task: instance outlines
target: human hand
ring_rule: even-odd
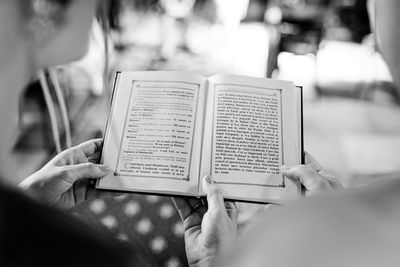
[[[343,187],[339,180],[332,175],[326,172],[314,158],[309,154],[305,151],[305,165],[298,165],[293,167],[283,166],[281,168],[282,174],[289,178],[293,180],[298,181],[304,186],[306,190],[306,194],[315,194],[324,192],[336,189],[341,189]]]
[[[108,166],[95,164],[99,162],[99,158],[102,147],[102,139],[95,139],[83,143],[79,145],[66,150],[62,152],[55,157],[41,169],[21,182],[19,186],[29,194],[41,200],[45,203],[51,205],[56,205],[63,208],[71,208],[85,200],[88,193],[88,188],[89,178],[96,179],[104,177],[111,171]]]
[[[202,181],[203,189],[207,195],[207,200],[208,206],[199,199],[179,197],[174,197],[173,201],[183,222],[186,251],[188,260],[190,266],[213,266],[218,256],[222,254],[232,244],[236,237],[237,229],[237,218],[238,214],[236,206],[233,202],[224,202],[222,194],[218,186],[214,184],[210,176],[205,176]]]

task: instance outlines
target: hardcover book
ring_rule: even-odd
[[[221,75],[206,77],[190,72],[124,72],[117,72],[111,107],[105,133],[101,162],[111,167],[114,172],[98,181],[95,187],[103,189],[170,195],[204,196],[201,183],[202,176],[210,175],[220,187],[225,198],[240,201],[265,203],[278,202],[299,196],[301,191],[301,185],[284,177],[280,171],[280,165],[296,165],[302,163],[303,148],[302,119],[302,89],[291,82],[234,75]]]

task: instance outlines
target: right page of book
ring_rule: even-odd
[[[203,142],[201,169],[201,177],[210,174],[222,190],[225,198],[266,203],[271,202],[280,202],[300,195],[300,185],[284,177],[280,171],[280,166],[284,164],[290,166],[300,164],[302,157],[302,134],[301,89],[296,87],[292,82],[232,75],[220,75],[209,78]],[[205,195],[200,184],[199,190],[200,194]]]

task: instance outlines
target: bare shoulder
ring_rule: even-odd
[[[313,266],[319,266],[330,261],[334,266],[338,264],[358,266],[360,263],[364,266],[373,266],[374,260],[376,264],[395,259],[396,251],[390,252],[394,248],[400,248],[400,231],[394,222],[400,223],[400,211],[397,216],[393,209],[396,205],[400,208],[400,182],[369,187],[305,199],[271,211],[266,213],[262,221],[249,232],[239,243],[234,255],[243,255],[237,258],[236,263],[241,261],[254,263],[246,266],[265,266],[267,262],[273,266]],[[240,266],[232,263],[231,266]]]

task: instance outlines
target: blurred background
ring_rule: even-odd
[[[27,89],[20,106],[20,134],[12,156],[17,164],[18,177],[11,183],[17,183],[38,169],[60,150],[95,137],[102,137],[106,122],[115,70],[178,70],[193,71],[206,75],[229,73],[293,81],[304,89],[304,133],[305,149],[316,158],[327,171],[338,177],[346,187],[365,185],[379,178],[400,174],[400,88],[393,83],[392,76],[376,45],[373,1],[361,0],[135,0],[111,0],[109,10],[99,10],[98,18],[94,20],[89,51],[84,59],[66,66],[60,66],[47,74],[47,89],[38,82],[33,82]],[[139,238],[148,249],[160,259],[160,266],[186,266],[182,236],[183,230],[169,197],[132,195],[85,203],[73,211],[83,218],[107,227],[121,240],[127,242],[133,238]],[[241,204],[239,208],[242,230],[263,207],[257,205]]]

